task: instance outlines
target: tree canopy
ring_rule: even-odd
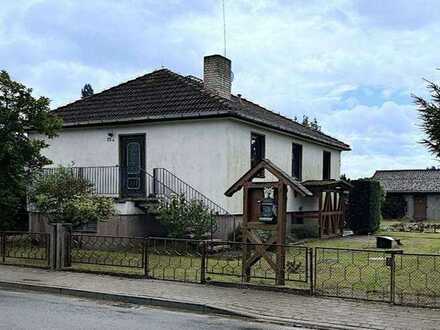
[[[427,84],[427,88],[430,94],[431,99],[427,100],[421,97],[413,95],[413,97],[418,108],[419,114],[422,121],[422,128],[425,133],[427,137],[421,141],[429,150],[433,154],[438,158],[440,158],[440,86],[433,82],[426,80]]]
[[[0,71],[0,191],[0,229],[14,229],[20,213],[24,213],[26,186],[32,172],[51,162],[41,154],[41,150],[48,146],[43,139],[31,139],[27,133],[30,128],[37,133],[50,138],[54,137],[61,126],[61,121],[50,114],[49,99],[45,97],[33,98],[32,89],[12,80],[6,71]]]
[[[81,90],[81,98],[84,98],[90,96],[94,94],[94,91],[92,87],[89,83],[86,83],[82,89]]]

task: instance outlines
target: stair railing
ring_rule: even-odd
[[[153,168],[153,187],[152,191],[161,196],[172,194],[177,195],[183,195],[187,201],[198,200],[216,216],[221,216],[225,218],[223,226],[217,223],[217,227],[225,227],[223,228],[218,228],[221,232],[232,233],[231,239],[235,241],[235,234],[238,223],[236,217],[228,212],[227,210],[187,183],[165,168]],[[212,228],[210,235],[212,240],[214,231]]]

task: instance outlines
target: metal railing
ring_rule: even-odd
[[[98,271],[114,273],[143,274],[145,269],[145,258],[146,242],[144,238],[130,237],[119,237],[91,235],[84,235],[72,234],[70,237],[70,242],[69,246],[70,252],[69,264],[74,268],[86,271]]]
[[[198,200],[202,202],[205,207],[209,208],[212,212],[218,215],[229,215],[229,212],[196,189],[176,176],[176,175],[164,168],[153,168],[153,177],[164,186],[170,189],[175,193],[180,195],[184,195],[187,200]]]
[[[262,244],[249,244],[225,241],[224,242],[167,238],[152,238],[120,237],[72,234],[70,239],[68,264],[74,269],[82,271],[105,273],[113,273],[130,275],[134,274],[156,279],[196,283],[229,283],[270,286],[274,286],[276,281],[276,271],[262,258],[253,265],[249,276],[243,273],[241,249],[245,246],[250,250],[266,247]],[[306,247],[284,245],[285,259],[284,270],[285,288],[293,288],[311,291],[311,249]],[[280,246],[271,246],[274,252]]]
[[[94,193],[98,195],[108,196],[112,196],[116,197],[119,196],[120,188],[120,166],[100,166],[98,167],[67,167],[66,169],[75,177],[83,178],[89,182],[93,185]],[[56,173],[56,171],[59,171],[59,168],[43,168],[42,171],[43,175],[52,174]]]
[[[18,265],[39,267],[46,268],[50,267],[50,235],[46,233],[11,232],[0,232],[0,264]]]
[[[171,194],[178,195],[183,195],[187,201],[195,200],[199,201],[215,215],[217,216],[216,226],[211,231],[211,239],[213,239],[216,231],[221,237],[224,240],[230,240],[235,241],[236,237],[235,232],[239,225],[238,219],[224,208],[190,185],[165,168],[153,168],[153,181],[155,184],[153,191],[153,193],[170,196]]]

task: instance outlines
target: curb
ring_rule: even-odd
[[[56,286],[52,286],[14,282],[10,282],[0,281],[0,288],[7,289],[16,289],[40,292],[98,300],[122,302],[133,304],[167,308],[182,311],[221,315],[233,317],[247,318],[256,321],[262,321],[282,325],[301,327],[322,330],[326,329],[339,330],[344,330],[363,329],[358,327],[306,321],[267,316],[255,313],[242,311],[233,310],[229,308],[221,308],[205,304],[187,302],[153,297],[139,296],[135,296],[120,294],[74,289]]]

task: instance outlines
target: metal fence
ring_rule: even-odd
[[[67,247],[70,251],[67,264],[77,270],[97,272],[106,272],[130,275],[134,274],[156,279],[198,283],[212,282],[252,284],[274,286],[276,279],[276,270],[271,265],[267,258],[259,258],[253,263],[249,276],[245,276],[243,271],[241,250],[245,247],[251,252],[263,248],[274,258],[276,249],[281,246],[266,246],[262,244],[248,244],[226,241],[210,241],[164,238],[136,238],[72,234]],[[311,249],[305,247],[286,245],[283,248],[285,255],[284,273],[285,287],[311,290]]]
[[[381,301],[391,301],[391,258],[389,253],[383,251],[373,250],[365,250],[333,248],[321,248],[316,248],[314,257],[315,265],[314,269],[315,273],[315,294],[328,296],[352,298]]]
[[[18,265],[39,267],[46,268],[50,267],[50,235],[46,233],[11,232],[0,232],[0,264]]]
[[[281,248],[284,254],[284,266],[281,272],[284,276],[285,286],[300,289],[310,289],[311,278],[310,275],[310,255],[311,249],[302,246],[286,245],[273,245],[232,242],[214,242],[207,241],[206,268],[207,281],[249,284],[255,284],[269,286],[274,286],[277,278],[276,259],[276,251]],[[254,260],[249,272],[246,272],[243,267],[243,251],[245,248]],[[262,251],[265,251],[264,257]]]
[[[394,259],[393,275],[394,293],[393,302],[397,304],[434,307],[440,307],[440,255],[420,254],[395,254]]]
[[[137,275],[143,275],[145,272],[145,260],[146,240],[142,238],[130,237],[97,236],[95,235],[80,235],[74,234],[70,236],[70,244],[68,244],[70,251],[70,256],[68,264],[75,269],[87,271],[93,271],[115,273],[121,273]]]
[[[220,283],[257,285],[272,288],[292,288],[316,295],[389,302],[394,304],[440,308],[440,255],[426,254],[408,254],[395,251],[351,249],[337,248],[311,248],[293,245],[272,245],[244,243],[225,241],[209,241],[161,238],[117,237],[66,233],[65,246],[68,251],[64,261],[66,269],[126,275],[135,275],[155,279],[200,283]],[[0,232],[0,264],[22,265],[41,267],[50,267],[50,253],[50,235],[46,233]],[[279,274],[274,265],[277,250],[283,252],[282,272],[285,285],[276,285]],[[255,258],[251,261],[252,266],[248,272],[243,265],[243,251],[249,251]]]
[[[319,295],[391,302],[397,304],[430,307],[440,307],[440,255],[424,254],[410,254],[393,251],[344,249],[340,248],[316,248],[314,257],[315,265],[314,285],[315,294]]]
[[[149,238],[147,241],[147,275],[149,278],[178,281],[204,283],[205,277],[206,242],[197,240],[174,239],[164,238]]]

